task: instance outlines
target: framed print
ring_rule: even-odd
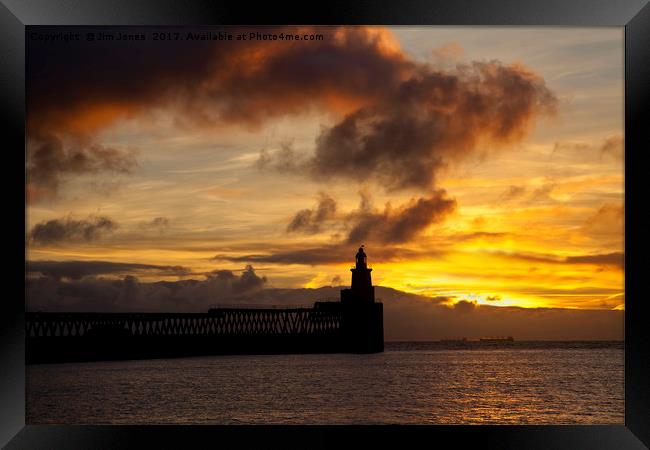
[[[323,447],[361,436],[370,444],[426,440],[496,448],[643,448],[650,445],[648,314],[642,288],[649,216],[644,208],[643,150],[647,141],[649,8],[646,1],[550,3],[458,2],[323,4],[317,12],[266,4],[259,9],[227,3],[19,1],[2,1],[3,110],[12,187],[24,182],[24,198],[12,191],[9,247],[25,259],[22,273],[10,262],[6,279],[11,285],[3,327],[3,413],[1,441],[7,448],[188,447],[232,440],[245,447],[267,444]]]

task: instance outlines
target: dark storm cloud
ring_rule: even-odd
[[[99,261],[29,261],[27,264],[27,270],[29,274],[41,274],[48,277],[52,277],[58,280],[65,278],[75,280],[90,276],[131,273],[141,271],[149,271],[153,272],[157,275],[163,275],[186,276],[192,273],[190,269],[180,266],[167,266],[144,264],[115,262]]]
[[[320,264],[335,264],[349,261],[351,256],[361,244],[371,247],[374,261],[398,261],[421,256],[418,252],[395,246],[414,241],[429,226],[440,222],[456,210],[456,200],[447,198],[445,190],[437,190],[425,198],[413,199],[398,207],[394,207],[388,202],[382,210],[373,207],[371,196],[365,191],[360,192],[361,199],[358,209],[345,214],[337,225],[346,237],[330,244],[307,248],[302,245],[298,247],[276,247],[266,253],[237,256],[218,254],[212,259],[233,262],[319,265]],[[321,225],[324,217],[331,217],[335,210],[335,202],[323,193],[317,209],[298,211],[289,225],[287,229],[317,232],[316,227]],[[435,257],[441,255],[441,251],[427,250],[427,257]]]
[[[59,138],[51,134],[32,133],[29,138],[29,156],[27,165],[28,177],[28,200],[40,200],[50,198],[56,194],[63,176],[78,174],[107,172],[128,174],[132,172],[137,165],[134,150],[120,150],[95,143],[88,145],[76,144],[65,147]]]
[[[207,275],[209,280],[214,279],[222,284],[229,285],[232,293],[237,294],[251,291],[262,287],[267,282],[267,278],[257,276],[252,266],[248,264],[239,278],[231,270],[220,270],[214,271]]]
[[[48,164],[59,156],[67,160],[80,153],[91,159],[95,154],[89,150],[95,144],[97,133],[118,120],[142,115],[155,108],[173,109],[178,126],[218,126],[233,124],[256,127],[271,117],[302,113],[314,107],[331,111],[347,110],[379,95],[381,90],[392,85],[413,68],[414,64],[396,48],[387,32],[360,27],[267,27],[263,29],[228,29],[231,33],[257,31],[267,32],[318,33],[324,35],[323,40],[304,42],[246,40],[224,42],[205,40],[170,40],[163,43],[149,39],[120,45],[113,41],[73,42],[59,45],[41,40],[28,40],[27,103],[27,129],[30,148],[28,166],[31,172],[29,189],[35,197],[47,188],[56,189],[61,178],[85,170],[87,164],[70,171],[68,165]],[[113,156],[119,160],[128,156],[116,149]],[[113,28],[112,32],[148,31]],[[91,164],[97,170],[107,169],[104,164]],[[38,32],[58,31],[41,28]],[[85,29],[80,31],[105,31],[98,29]],[[161,29],[155,31],[178,31]]]
[[[319,233],[322,223],[333,218],[336,212],[337,204],[335,200],[328,195],[321,192],[319,194],[318,205],[313,209],[304,209],[296,213],[287,227],[287,232],[300,232],[308,234]]]
[[[29,233],[29,239],[33,244],[40,245],[55,244],[59,242],[90,242],[114,231],[118,225],[108,217],[100,216],[81,220],[75,220],[69,217],[68,218],[54,219],[36,224]]]
[[[44,276],[27,279],[27,309],[34,311],[60,311],[151,312],[205,312],[213,304],[222,301],[240,301],[242,296],[251,295],[263,288],[267,278],[257,276],[253,268],[249,266],[239,276],[230,271],[216,271],[208,275],[205,280],[160,281],[153,283],[144,283],[134,276],[129,275],[121,279],[106,279],[87,276],[77,279],[67,280],[53,276]],[[139,270],[141,265],[124,264],[124,268]]]
[[[393,207],[391,203],[386,204],[383,211],[373,207],[370,194],[364,190],[360,191],[361,200],[358,209],[347,213],[338,225],[341,231],[346,233],[345,243],[353,245],[372,244],[400,244],[412,241],[416,238],[430,225],[441,222],[456,209],[456,200],[447,198],[446,191],[440,190],[431,193],[429,197],[414,199],[398,207]],[[287,232],[298,231],[312,234],[321,231],[322,223],[333,218],[336,211],[336,202],[326,194],[321,193],[318,205],[315,209],[305,209],[297,212],[287,227]]]
[[[371,243],[392,244],[398,244],[411,241],[429,226],[442,221],[456,209],[456,200],[447,198],[445,190],[438,190],[426,198],[412,199],[406,204],[394,209],[389,202],[382,212],[372,209],[369,197],[363,195],[359,209],[348,216],[350,227],[346,241],[351,244]]]
[[[315,155],[312,162],[312,175],[318,179],[373,177],[390,189],[433,187],[438,171],[477,152],[479,144],[486,147],[514,142],[523,138],[535,117],[554,113],[558,101],[541,79],[521,66],[506,66],[498,62],[482,63],[475,62],[454,72],[440,72],[423,65],[408,79],[403,81],[393,90],[387,89],[385,96],[372,105],[361,108],[345,117],[340,123],[326,130],[318,137]]]
[[[451,307],[456,311],[462,314],[466,314],[472,312],[478,307],[476,302],[474,301],[460,300],[452,305]]]
[[[259,29],[263,32],[321,33],[322,41],[166,41],[164,45],[151,39],[117,46],[114,41],[76,42],[58,45],[39,40],[28,40],[27,112],[29,191],[35,199],[49,189],[52,193],[64,177],[89,171],[130,170],[134,167],[132,156],[120,149],[106,149],[95,142],[98,132],[120,119],[141,116],[156,108],[173,109],[176,124],[182,127],[236,125],[258,127],[271,117],[304,113],[312,109],[328,111],[344,119],[321,133],[312,159],[300,166],[322,181],[333,177],[378,179],[389,188],[433,187],[437,170],[476,152],[477,146],[501,145],[522,139],[536,117],[553,112],[557,100],[538,76],[518,65],[507,66],[497,62],[478,62],[449,71],[440,71],[408,57],[385,30],[362,27],[305,27]],[[54,164],[59,155],[67,162],[82,154],[85,164]],[[230,28],[229,32],[252,31]]]

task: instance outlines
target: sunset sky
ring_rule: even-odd
[[[29,277],[43,279],[42,290],[90,280],[111,279],[144,283],[190,280],[228,282],[231,294],[248,288],[311,288],[349,284],[350,270],[358,246],[365,244],[375,284],[443,300],[448,305],[463,301],[482,305],[613,310],[624,308],[623,28],[433,27],[296,27],[264,30],[270,33],[322,34],[322,41],[152,41],[153,28],[110,29],[110,33],[145,33],[146,41],[86,41],[86,29],[38,28],[28,30],[27,77],[27,221],[26,240]],[[81,32],[82,41],[45,41],[43,36],[64,31]],[[220,29],[235,34],[256,29]]]

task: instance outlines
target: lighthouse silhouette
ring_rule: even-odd
[[[367,256],[362,245],[359,249],[356,255],[356,262],[355,267],[350,269],[352,273],[351,289],[341,290],[341,302],[347,304],[351,303],[360,304],[375,303],[374,287],[372,284],[371,275],[372,269],[367,266]]]
[[[375,301],[375,293],[371,278],[372,269],[368,267],[366,254],[362,244],[357,253],[355,259],[355,267],[351,268],[352,280],[350,288],[341,290],[342,323],[342,329],[347,348],[353,351],[361,353],[380,352],[384,350],[383,331],[383,303]]]

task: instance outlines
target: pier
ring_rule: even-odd
[[[26,364],[101,360],[161,358],[220,354],[341,353],[370,353],[383,351],[383,304],[376,301],[364,250],[360,247],[352,273],[352,287],[341,291],[341,302],[316,302],[312,308],[272,307],[243,308],[231,307],[213,308],[203,313],[138,313],[26,312]]]

